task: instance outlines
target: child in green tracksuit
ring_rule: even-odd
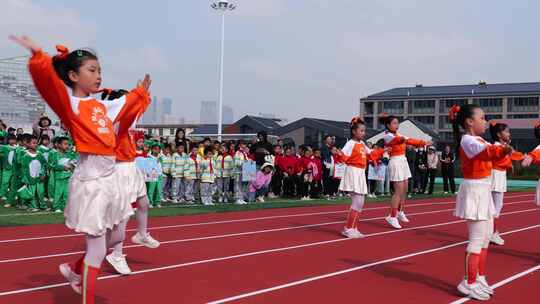
[[[156,142],[151,144],[151,154],[147,157],[154,159],[157,163],[158,169],[157,167],[155,171],[155,175],[151,176],[151,181],[146,182],[148,198],[151,204],[150,208],[156,207],[161,208],[161,202],[163,186],[162,185],[163,178],[162,163],[162,159],[160,158],[161,146],[159,143]]]
[[[38,209],[47,210],[48,208],[44,201],[44,182],[45,178],[46,162],[42,155],[37,150],[38,140],[36,136],[30,135],[25,140],[27,149],[20,159],[22,183],[24,185],[17,191],[20,200],[26,204],[31,212],[40,211]]]
[[[76,154],[71,151],[70,150],[68,137],[61,137],[56,140],[57,151],[49,155],[49,164],[54,177],[53,207],[54,213],[62,213],[67,202],[69,191],[69,180],[75,167]]]
[[[171,149],[171,146],[168,144],[163,147],[163,152],[159,158],[161,162],[162,166],[163,173],[162,182],[162,202],[169,201],[173,201],[174,197],[173,192],[173,157]]]
[[[52,149],[50,147],[50,139],[48,135],[45,134],[41,136],[41,137],[37,150],[42,155],[46,162],[45,175],[44,188],[45,186],[45,196],[44,198],[45,202],[52,202],[52,199],[54,195],[53,193],[49,193],[48,190],[49,179],[51,178],[51,169],[49,166],[49,156]]]
[[[212,199],[214,192],[215,172],[214,170],[215,166],[215,162],[213,156],[213,147],[209,146],[204,149],[204,156],[200,163],[201,180],[200,185],[200,192],[201,200],[204,205],[214,205]]]
[[[17,140],[19,144],[15,149],[13,161],[13,165],[12,176],[10,185],[10,189],[7,195],[6,203],[12,206],[17,205],[18,208],[23,209],[29,208],[19,200],[18,191],[22,185],[21,179],[22,181],[21,162],[22,158],[26,153],[26,147],[29,139],[31,135],[26,133],[22,135]]]
[[[7,196],[10,191],[10,187],[12,183],[14,164],[15,155],[15,151],[17,147],[17,140],[15,135],[12,134],[7,136],[8,144],[6,145],[0,145],[0,156],[2,159],[2,172],[0,190],[0,197],[5,203],[4,207],[8,208],[12,205],[7,201]]]

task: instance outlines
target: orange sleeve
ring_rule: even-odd
[[[522,161],[524,158],[524,154],[520,152],[516,151],[515,151],[510,155],[510,159],[513,161]]]
[[[148,93],[145,89],[141,87],[137,87],[127,94],[125,103],[116,118],[114,122],[121,122],[121,125],[131,126],[138,116],[145,112],[150,102],[150,97]]]
[[[373,149],[369,155],[368,161],[371,161],[376,162],[382,157],[384,153],[384,149]]]
[[[386,143],[385,142],[385,146],[389,146],[400,145],[407,141],[406,140],[405,137],[401,136],[395,136],[390,142]]]
[[[29,70],[34,83],[38,91],[46,102],[58,116],[68,129],[70,129],[74,114],[71,107],[71,102],[65,85],[59,77],[54,69],[52,62],[52,58],[42,51],[41,50],[34,53],[32,57],[29,60]]]
[[[503,158],[506,156],[503,152],[503,147],[499,145],[488,145],[482,152],[476,155],[473,159],[475,159],[483,161],[489,161],[498,160]]]
[[[425,146],[427,143],[425,141],[411,138],[410,138],[405,141],[405,142],[407,145],[411,145],[417,147]]]
[[[536,164],[540,163],[540,149],[536,149],[532,151],[527,154],[532,157],[535,164],[536,162]]]

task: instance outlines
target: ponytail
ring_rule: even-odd
[[[456,150],[455,148],[456,154],[456,158],[459,158],[459,152],[462,135],[460,127],[465,129],[465,123],[466,119],[472,118],[475,109],[480,108],[478,105],[471,104],[467,104],[462,106],[456,105],[452,106],[449,111],[449,119],[452,124],[453,134]]]
[[[119,98],[123,96],[128,93],[130,93],[126,90],[122,89],[115,90],[107,89],[103,89],[102,92],[101,99],[104,100],[114,100]]]
[[[62,45],[57,45],[56,48],[59,53],[52,58],[53,66],[56,72],[59,77],[68,87],[73,88],[73,83],[69,76],[69,72],[73,71],[77,73],[86,60],[96,60],[98,59],[96,55],[93,51],[86,49],[79,49],[72,52],[69,52],[68,48]]]

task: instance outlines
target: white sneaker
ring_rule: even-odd
[[[458,291],[465,295],[466,295],[473,299],[484,301],[489,300],[490,298],[489,294],[485,293],[482,288],[478,282],[472,284],[468,284],[466,280],[463,280],[457,287]]]
[[[249,203],[243,200],[237,200],[235,204],[242,205],[248,204]]]
[[[159,204],[158,203],[157,208],[162,208],[162,206],[163,205]]]
[[[400,211],[399,213],[398,211],[398,216],[397,216],[399,221],[406,223],[409,223],[410,222],[408,218],[406,216],[404,212],[405,211]]]
[[[263,203],[265,202],[265,200],[263,196],[259,196],[257,199],[258,202]]]
[[[346,228],[342,231],[342,235],[348,238],[360,238],[364,236],[357,230],[353,228]]]
[[[153,209],[155,207],[153,205],[149,205],[149,209]]]
[[[12,206],[9,204],[5,204],[4,206],[5,208],[9,208]]]
[[[148,232],[145,237],[141,236],[138,232],[136,234],[132,236],[131,241],[136,244],[142,245],[148,248],[154,249],[159,247],[160,246],[160,242],[151,237],[151,236]]]
[[[71,268],[68,263],[64,263],[59,266],[59,270],[62,275],[69,283],[74,292],[75,292],[80,295],[81,293],[81,276],[72,271]]]
[[[448,194],[448,191],[444,191],[444,194]]]
[[[204,203],[204,205],[208,206],[212,206],[215,205],[212,201],[208,201],[210,202]]]
[[[223,199],[221,196],[218,200],[219,203],[223,203]]]
[[[55,213],[59,213],[57,214],[63,213],[63,211],[59,209],[57,209],[53,212]]]
[[[483,291],[489,295],[494,295],[495,291],[494,290],[488,283],[485,276],[477,276],[477,283],[479,283],[482,288]]]
[[[279,197],[276,195],[272,192],[271,191],[268,195],[269,198],[272,199]]]
[[[131,270],[128,265],[126,261],[125,256],[124,254],[120,255],[116,255],[114,252],[106,256],[106,259],[113,268],[119,273],[123,275],[127,275],[131,274]]]
[[[354,228],[357,234],[357,236],[358,234],[360,238],[363,238],[364,237],[364,233],[363,235],[357,228]]]
[[[490,239],[490,243],[491,242],[497,245],[503,246],[505,243],[504,239],[502,239],[499,233],[500,232],[497,232],[493,233]]]
[[[396,217],[387,216],[386,219],[386,220],[392,227],[396,229],[400,229],[402,228],[400,224],[399,223],[398,218]]]

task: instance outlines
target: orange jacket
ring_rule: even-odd
[[[417,147],[424,146],[427,144],[425,141],[406,137],[401,135],[392,133],[385,130],[384,140],[385,146],[391,148],[390,152],[390,157],[396,156],[405,155],[406,151],[406,146],[411,145]]]
[[[512,161],[519,161],[523,160],[524,156],[521,152],[514,151],[511,155],[507,155],[502,158],[498,160],[494,160],[493,163],[493,169],[496,170],[501,171],[505,171],[509,169],[512,169],[513,166]],[[494,145],[500,146],[501,145],[499,142],[495,142]]]
[[[59,117],[71,134],[78,152],[101,155],[113,156],[116,145],[116,135],[114,125],[131,125],[142,108],[146,106],[150,99],[147,91],[141,87],[136,88],[126,95],[114,101],[102,101],[91,97],[85,98],[70,97],[64,84],[55,71],[52,64],[52,58],[42,51],[36,51],[29,61],[29,69],[36,88],[47,103]]]
[[[502,145],[493,145],[487,142],[480,137],[468,135],[464,135],[461,140],[460,149],[461,170],[465,179],[480,179],[485,178],[491,175],[493,161],[498,161],[504,158],[503,149]]]

